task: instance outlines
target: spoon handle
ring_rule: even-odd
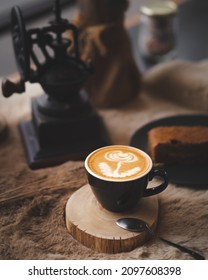
[[[178,244],[176,244],[172,242],[161,237],[159,237],[159,239],[168,244],[177,248],[182,251],[187,253],[191,255],[194,259],[199,260],[205,260],[205,257],[198,253],[188,248]]]
[[[171,241],[165,239],[161,237],[158,238],[169,245],[173,246],[173,247],[177,248],[183,252],[185,252],[191,255],[194,259],[199,260],[205,260],[205,257],[189,248],[183,246],[179,244],[177,244]],[[156,237],[155,233],[150,227],[147,223],[145,225],[146,229],[148,232],[152,237]]]
[[[194,259],[199,260],[205,260],[205,257],[189,248],[186,247],[179,244],[177,244],[171,241],[167,240],[162,237],[160,237],[158,238],[169,245],[173,246],[173,247],[177,248],[183,252],[185,252],[191,255]],[[146,228],[149,233],[152,237],[156,237],[155,232],[150,228],[148,224],[146,224]]]
[[[156,237],[155,233],[147,223],[145,223],[145,226],[147,231],[152,237]]]

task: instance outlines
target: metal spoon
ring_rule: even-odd
[[[127,217],[129,218],[122,218],[117,220],[116,223],[118,226],[126,230],[136,232],[140,232],[147,231],[152,237],[156,237],[155,233],[149,226],[145,221],[135,218],[131,218]],[[191,255],[194,259],[199,260],[205,260],[205,257],[198,253],[186,247],[175,243],[171,241],[165,239],[161,237],[157,237],[161,240],[169,245],[170,245],[177,248],[183,252],[185,252]]]

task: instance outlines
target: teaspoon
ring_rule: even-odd
[[[136,232],[140,232],[147,231],[152,237],[156,237],[155,233],[149,226],[146,222],[140,219],[135,218],[131,218],[127,217],[129,218],[122,218],[117,220],[116,223],[118,226],[126,230]],[[199,260],[205,260],[204,256],[194,251],[193,250],[181,245],[165,239],[161,237],[157,237],[161,240],[169,245],[170,245],[177,248],[183,252],[185,252],[192,256],[194,259]]]

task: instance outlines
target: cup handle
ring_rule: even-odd
[[[163,183],[158,186],[152,188],[146,189],[143,195],[143,197],[145,197],[155,195],[163,191],[167,188],[168,184],[168,176],[166,171],[165,170],[153,169],[150,172],[149,177],[149,181],[150,181],[155,177],[161,177],[164,181]]]

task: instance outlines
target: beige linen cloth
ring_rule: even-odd
[[[204,60],[200,62],[196,63],[180,60],[176,60],[171,62],[159,64],[148,71],[146,75],[143,78],[143,87],[147,92],[152,94],[175,102],[181,105],[194,109],[208,112],[208,82],[207,78],[208,66],[208,60]]]
[[[30,118],[30,98],[42,93],[40,86],[36,84],[27,84],[26,91],[23,95],[15,95],[8,99],[0,97],[0,111],[6,118],[9,125],[8,139],[0,144],[0,259],[134,259],[192,259],[189,255],[169,246],[158,239],[153,239],[130,252],[115,254],[107,254],[95,252],[79,243],[68,233],[65,223],[65,205],[71,194],[84,185],[87,181],[82,161],[76,162],[70,161],[58,166],[33,171],[28,168],[17,125],[21,120]],[[199,251],[208,259],[208,188],[202,189],[200,187],[192,188],[170,184],[164,192],[158,195],[159,201],[159,212],[157,233],[165,238],[185,245]],[[195,110],[144,91],[138,95],[137,99],[122,107],[116,109],[98,110],[114,144],[128,144],[131,136],[137,129],[151,121],[168,116],[173,116],[179,114],[192,114],[203,113],[202,109]]]

